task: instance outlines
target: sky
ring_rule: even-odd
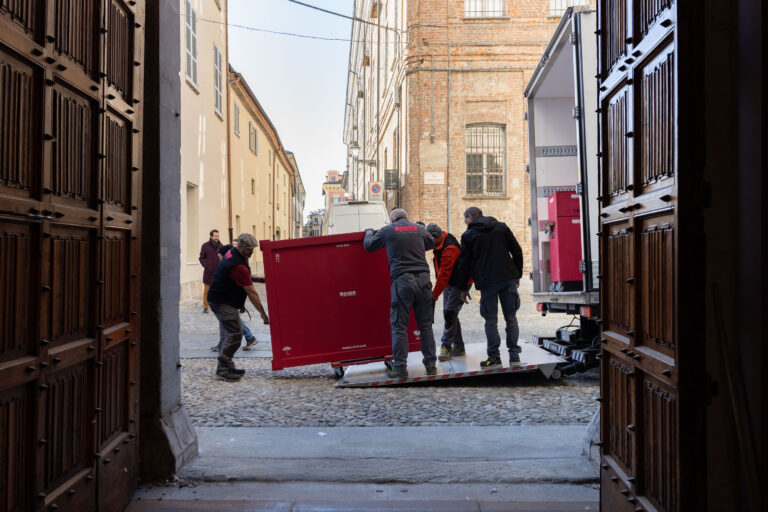
[[[346,149],[342,140],[351,21],[292,3],[287,0],[229,0],[229,60],[234,69],[242,74],[275,126],[286,150],[294,152],[307,195],[304,222],[309,211],[323,207],[322,185],[326,171],[332,170],[345,171]],[[302,0],[303,2],[348,15],[352,14],[353,0]],[[267,30],[333,38],[341,38],[346,41],[328,41],[287,36],[238,28],[237,25]]]

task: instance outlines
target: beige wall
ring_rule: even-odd
[[[274,129],[266,114],[252,96],[245,79],[233,71],[229,76],[230,106],[230,129],[233,226],[237,236],[241,232],[251,232],[260,240],[286,239],[295,237],[293,204],[295,200],[295,170]],[[259,274],[263,271],[263,254],[257,249],[252,260],[252,269]],[[249,122],[255,131],[255,150],[251,149],[249,138]],[[235,130],[235,109],[239,110],[239,135]]]
[[[209,231],[214,228],[220,230],[223,241],[228,237],[226,122],[226,55],[226,0],[189,0],[197,15],[197,82],[196,86],[186,75],[186,0],[180,0],[181,39],[180,43],[181,63],[181,164],[182,168],[181,189],[181,274],[182,298],[188,298],[202,293],[202,268],[198,261],[200,245],[208,240]],[[222,114],[215,112],[214,79],[214,43],[221,53],[222,73]],[[221,21],[217,23],[206,22],[202,19]],[[191,201],[197,199],[196,207]]]

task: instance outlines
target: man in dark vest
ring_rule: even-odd
[[[476,207],[469,207],[464,214],[464,220],[468,227],[461,237],[461,253],[450,279],[450,284],[461,290],[462,301],[466,302],[470,280],[474,280],[474,285],[481,292],[480,312],[485,321],[485,329],[488,359],[481,363],[481,369],[501,368],[500,349],[501,340],[498,329],[498,306],[500,302],[506,324],[506,345],[509,352],[510,365],[519,364],[521,348],[518,343],[519,329],[516,313],[520,306],[518,288],[523,266],[523,256],[522,249],[508,226],[492,217],[483,216],[482,211]]]
[[[243,334],[243,327],[238,311],[245,306],[246,296],[261,315],[264,324],[269,324],[269,320],[253,284],[248,260],[258,243],[254,236],[244,232],[237,239],[237,246],[230,250],[230,257],[223,259],[218,266],[208,293],[208,301],[211,309],[219,321],[221,330],[223,334],[223,341],[219,352],[216,376],[220,379],[228,381],[238,381],[242,376],[245,370],[237,369],[233,362],[233,356],[240,346]]]
[[[391,224],[385,226],[375,232],[371,229],[365,230],[364,249],[370,252],[385,248],[389,262],[391,281],[391,296],[390,317],[393,352],[393,365],[388,370],[389,377],[395,379],[404,379],[408,377],[407,367],[408,345],[408,325],[412,308],[421,336],[421,349],[425,368],[428,375],[437,374],[434,340],[432,326],[434,319],[434,303],[430,278],[429,267],[426,261],[425,251],[434,248],[434,241],[423,225],[416,224],[408,221],[406,211],[402,209],[393,209],[390,215]]]
[[[445,324],[441,344],[440,354],[437,358],[441,361],[446,361],[454,357],[465,356],[465,351],[459,318],[459,312],[463,304],[461,297],[461,290],[449,284],[449,280],[455,264],[461,252],[458,240],[452,234],[445,232],[435,223],[429,223],[426,230],[434,238],[435,244],[433,251],[433,262],[435,270],[436,280],[433,292],[433,300],[437,301],[442,292],[443,298],[443,315]]]

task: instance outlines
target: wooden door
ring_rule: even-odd
[[[144,2],[116,0],[0,0],[0,510],[120,510],[130,497],[137,479],[138,349],[139,262],[141,114]]]
[[[602,362],[601,399],[602,431],[601,500],[603,511],[644,510],[687,511],[681,489],[687,466],[681,455],[681,410],[688,398],[681,393],[679,365],[681,353],[677,306],[679,296],[677,94],[676,2],[671,0],[600,0],[598,18],[599,78],[601,241]]]

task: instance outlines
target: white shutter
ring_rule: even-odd
[[[197,15],[190,3],[191,17],[191,48],[192,70],[191,78],[196,87],[198,83],[198,72],[197,43]]]
[[[222,95],[221,86],[222,82],[221,69],[221,53],[214,42],[213,50],[214,62],[214,106],[216,111],[220,114],[222,113]]]
[[[235,101],[234,106],[234,133],[238,135],[240,134],[239,125],[240,115],[239,106]]]

